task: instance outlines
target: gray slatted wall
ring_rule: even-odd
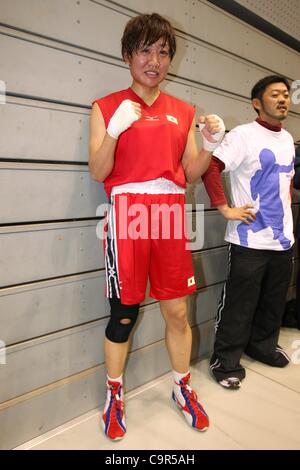
[[[164,87],[168,92],[194,104],[198,113],[218,113],[223,116],[227,129],[252,120],[255,116],[247,99],[252,84],[271,71],[282,73],[292,80],[300,77],[300,63],[298,54],[202,0],[118,0],[0,0],[0,79],[7,83],[7,103],[0,106],[0,329],[0,339],[6,343],[6,365],[0,365],[0,448],[11,448],[103,403],[105,378],[102,344],[108,313],[107,301],[103,298],[104,278],[102,247],[96,236],[96,207],[106,199],[102,186],[92,181],[88,172],[88,119],[91,101],[110,92],[130,85],[129,72],[121,60],[119,43],[125,23],[136,13],[156,11],[170,18],[176,29],[179,49]],[[216,211],[205,210],[205,247],[193,253],[198,291],[190,300],[190,317],[194,335],[193,359],[205,354],[211,349],[213,337],[213,319],[227,270],[226,247],[223,240],[225,223]],[[168,371],[170,366],[164,346],[164,327],[157,302],[146,299],[133,341],[127,369],[127,390],[134,388]],[[204,203],[209,210],[209,202],[202,184],[188,188],[188,203]],[[300,137],[300,112],[294,105],[287,126],[296,139]]]

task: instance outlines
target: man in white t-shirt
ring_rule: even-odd
[[[215,152],[210,167],[202,178],[211,200],[212,207],[217,207],[228,221],[225,238],[229,243],[229,275],[224,287],[216,318],[216,339],[210,365],[211,371],[216,380],[225,388],[238,389],[241,385],[241,380],[245,378],[245,370],[239,362],[244,352],[252,358],[275,367],[285,367],[289,362],[288,356],[277,343],[291,274],[292,262],[292,247],[294,243],[290,191],[294,170],[294,145],[292,136],[282,128],[281,123],[287,116],[290,105],[289,84],[284,77],[273,75],[262,79],[253,88],[251,94],[252,104],[259,116],[254,122],[238,126],[228,133],[222,143]],[[227,172],[229,176],[231,195],[231,207],[229,207],[222,187],[221,171]]]

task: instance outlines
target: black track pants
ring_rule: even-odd
[[[298,237],[298,269],[297,273],[296,290],[296,312],[297,326],[300,331],[300,240]]]
[[[283,367],[289,362],[287,356],[280,348],[277,343],[279,335],[281,322],[285,306],[287,291],[290,281],[292,266],[292,248],[286,251],[258,250],[231,244],[229,248],[229,272],[228,279],[224,286],[216,318],[216,336],[213,354],[211,360],[211,371],[217,381],[230,377],[237,377],[242,380],[245,376],[245,370],[240,363],[241,356],[245,351],[252,358],[276,367]]]

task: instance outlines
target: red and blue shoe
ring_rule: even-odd
[[[205,431],[209,426],[209,420],[208,416],[198,400],[196,392],[190,387],[188,383],[190,378],[190,374],[187,374],[179,383],[175,382],[175,385],[173,390],[172,397],[183,414],[186,420],[191,427],[199,431]]]
[[[106,436],[113,440],[119,440],[123,438],[126,432],[124,409],[123,394],[123,388],[121,382],[107,381],[107,399],[105,405],[103,414],[102,419],[103,428]]]

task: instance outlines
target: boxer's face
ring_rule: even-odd
[[[132,77],[137,82],[142,85],[150,88],[157,87],[165,78],[168,72],[171,60],[169,53],[169,48],[168,44],[164,44],[164,41],[161,39],[149,46],[141,46],[138,51],[133,53],[131,58],[125,58],[125,62],[129,64]]]
[[[262,97],[262,100],[256,99],[252,101],[256,109],[258,109],[261,118],[268,121],[268,119],[280,121],[284,120],[287,117],[290,106],[290,98],[288,89],[284,83],[276,83],[268,85]]]

